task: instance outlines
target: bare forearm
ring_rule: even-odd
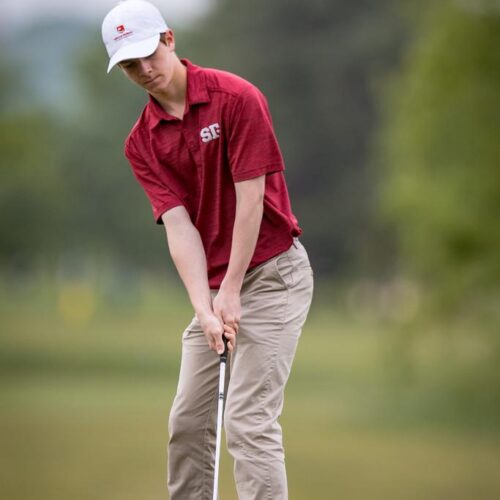
[[[189,219],[169,218],[168,216],[165,224],[169,250],[173,261],[188,293],[190,300],[197,315],[209,314],[212,310],[211,299],[207,275],[207,269],[206,256],[198,230],[194,226]]]
[[[261,193],[257,192],[253,193],[251,192],[238,199],[235,217],[230,258],[227,271],[221,287],[225,288],[232,291],[240,291],[244,277],[254,252],[258,237],[263,213],[263,199]]]

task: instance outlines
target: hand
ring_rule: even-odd
[[[197,316],[204,334],[208,342],[210,349],[211,349],[220,354],[224,351],[224,346],[222,340],[222,334],[224,331],[224,326],[221,321],[213,312],[208,312],[210,313],[197,314]]]
[[[224,335],[228,342],[227,343],[229,352],[233,352],[236,342],[236,331],[231,327],[227,325],[224,325]]]
[[[221,286],[217,295],[213,300],[213,309],[214,313],[220,320],[223,324],[228,326],[238,333],[241,316],[241,310],[240,295],[239,291],[229,291]]]
[[[229,352],[233,352],[236,341],[236,333],[234,329],[227,325],[223,325],[214,313],[210,313],[206,314],[201,314],[197,315],[202,329],[208,342],[210,348],[219,354],[222,354],[224,350],[224,345],[222,339],[223,332],[225,337],[228,341],[228,348]]]

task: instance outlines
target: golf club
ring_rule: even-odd
[[[224,351],[220,356],[220,365],[218,393],[218,407],[217,416],[216,439],[215,465],[214,474],[213,500],[218,500],[218,488],[219,470],[220,456],[221,440],[222,426],[224,401],[225,372],[228,353],[227,339],[223,336],[224,346]]]

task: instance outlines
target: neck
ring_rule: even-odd
[[[167,112],[182,119],[184,111],[187,89],[187,70],[180,60],[176,59],[170,81],[165,88],[157,92],[151,92],[151,94]]]

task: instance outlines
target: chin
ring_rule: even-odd
[[[164,76],[158,76],[155,80],[155,81],[151,83],[148,87],[150,89],[155,89],[156,91],[161,90],[167,87],[165,80],[163,77]]]

